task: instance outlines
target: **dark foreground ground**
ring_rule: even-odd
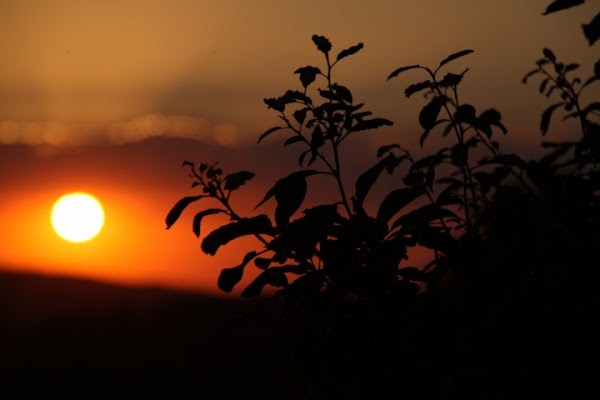
[[[233,301],[155,289],[133,289],[71,279],[0,273],[0,394],[2,398],[20,398],[28,394],[55,395],[82,398],[106,397],[119,398],[145,395],[166,398],[237,399],[241,398],[282,399],[343,398],[476,398],[480,399],[539,398],[552,394],[554,398],[597,398],[600,372],[597,319],[583,312],[533,302],[505,305],[495,310],[485,304],[428,306],[426,301],[400,310],[394,319],[371,316],[369,320],[340,316],[335,326],[321,317],[303,313],[282,313],[282,307],[269,298],[256,301]]]

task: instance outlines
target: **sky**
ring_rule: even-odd
[[[405,87],[422,79],[416,70],[386,82],[387,75],[400,66],[415,64],[434,66],[451,53],[470,48],[475,52],[453,63],[449,71],[460,72],[469,67],[462,89],[461,97],[479,109],[498,108],[510,133],[501,140],[506,149],[532,155],[541,139],[538,129],[540,114],[550,103],[537,92],[537,84],[523,85],[521,80],[548,46],[561,59],[582,64],[581,75],[589,77],[599,46],[589,47],[580,29],[598,10],[593,2],[559,13],[541,16],[550,0],[370,1],[269,1],[199,1],[186,0],[154,1],[0,0],[0,182],[2,186],[0,269],[74,276],[125,284],[161,286],[214,293],[220,268],[236,266],[247,249],[241,241],[214,257],[205,256],[191,230],[192,209],[168,231],[163,218],[180,197],[195,194],[186,171],[180,167],[183,160],[221,162],[227,173],[243,169],[258,173],[236,200],[242,211],[250,213],[273,182],[296,169],[296,150],[281,149],[281,136],[273,135],[258,146],[257,137],[279,120],[261,101],[301,87],[294,70],[305,65],[323,66],[323,61],[310,38],[314,33],[330,38],[335,53],[362,41],[364,49],[337,66],[336,80],[351,89],[355,98],[378,116],[394,121],[394,126],[359,138],[346,148],[350,186],[353,172],[374,163],[377,146],[395,142],[416,149],[421,130],[417,118],[424,99],[403,97]],[[64,192],[85,190],[97,196],[105,207],[106,223],[98,238],[79,244],[64,242],[51,229],[49,217],[53,202]],[[547,138],[554,140],[571,134],[571,124],[552,125]],[[309,191],[309,202],[326,197],[324,190]],[[214,227],[207,218],[203,233]]]

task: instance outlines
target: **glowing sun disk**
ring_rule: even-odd
[[[83,242],[91,239],[99,233],[104,223],[104,212],[101,204],[96,198],[89,194],[82,192],[73,192],[62,196],[55,202],[51,214],[51,222],[54,229],[59,236],[68,241],[73,242]]]

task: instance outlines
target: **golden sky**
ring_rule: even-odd
[[[597,46],[589,48],[579,27],[598,11],[594,2],[546,17],[541,15],[550,0],[406,1],[309,0],[275,1],[112,0],[100,1],[57,0],[0,1],[0,176],[3,189],[0,264],[15,269],[69,274],[121,282],[140,283],[213,290],[221,266],[234,266],[239,261],[228,255],[224,263],[201,254],[199,240],[192,236],[190,214],[169,231],[164,230],[164,217],[176,200],[193,192],[180,161],[222,161],[227,169],[248,169],[264,174],[248,190],[252,209],[272,182],[273,152],[281,147],[275,140],[256,146],[257,135],[277,123],[276,115],[267,110],[261,99],[281,95],[287,88],[300,88],[295,68],[323,63],[310,38],[314,33],[329,37],[336,52],[363,41],[365,48],[338,66],[338,81],[353,90],[354,97],[377,115],[392,120],[395,126],[364,139],[361,156],[352,158],[355,163],[371,164],[377,145],[393,142],[416,144],[420,133],[417,116],[423,101],[403,97],[405,87],[421,78],[415,71],[386,83],[387,75],[399,66],[417,64],[435,66],[447,55],[468,48],[476,51],[452,65],[457,72],[470,68],[463,85],[462,98],[480,108],[498,108],[509,131],[507,146],[531,146],[539,142],[539,115],[549,102],[537,93],[537,84],[523,85],[519,81],[541,55],[542,48],[549,47],[562,59],[582,64],[582,74],[587,77],[598,55]],[[99,197],[106,207],[106,226],[98,238],[80,246],[62,241],[50,230],[49,211],[55,198],[70,190],[87,190]],[[285,152],[278,159],[293,169],[295,156]]]

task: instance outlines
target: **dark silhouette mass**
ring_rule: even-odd
[[[543,157],[531,161],[501,150],[501,137],[509,132],[496,109],[479,110],[460,96],[460,85],[469,71],[450,72],[453,61],[474,52],[468,48],[445,57],[435,68],[414,64],[395,69],[387,79],[417,78],[403,91],[408,99],[422,94],[426,102],[418,116],[421,148],[434,135],[453,137],[453,144],[417,158],[401,144],[382,145],[377,152],[377,161],[355,179],[354,191],[344,188],[339,154],[343,151],[343,142],[359,133],[391,125],[392,121],[372,116],[335,77],[335,65],[363,49],[362,42],[334,55],[330,40],[316,34],[311,38],[324,59],[324,67],[308,66],[296,69],[302,87],[263,101],[282,121],[259,137],[259,141],[276,134],[285,137],[284,145],[297,147],[299,169],[278,180],[257,205],[276,200],[274,215],[239,216],[231,206],[230,197],[254,176],[248,170],[227,174],[217,164],[184,162],[203,194],[182,199],[167,215],[167,228],[176,222],[182,210],[195,201],[219,204],[198,213],[193,221],[193,232],[200,237],[200,219],[221,212],[232,221],[204,236],[201,250],[211,255],[241,236],[255,236],[259,248],[249,251],[238,266],[222,269],[217,286],[230,293],[251,266],[262,271],[241,293],[246,297],[259,296],[265,286],[273,286],[284,305],[283,317],[294,321],[289,339],[290,353],[320,394],[357,398],[378,392],[410,398],[483,398],[540,397],[590,398],[598,394],[595,388],[600,310],[598,258],[600,211],[600,102],[582,100],[598,86],[600,61],[589,79],[575,76],[580,64],[562,62],[549,48],[544,48],[535,68],[523,77],[524,84],[539,78],[539,93],[554,101],[542,114],[539,129],[545,140],[554,119],[576,120],[580,131],[567,142],[542,141]],[[311,176],[326,175],[339,194],[328,203],[302,209]],[[365,200],[384,172],[397,178],[397,183],[374,209],[365,208]],[[582,28],[590,46],[599,38],[598,16]],[[416,267],[408,256],[411,248],[427,249],[431,259]],[[548,6],[545,15],[575,6],[584,1],[556,1]]]
[[[241,285],[241,299],[223,300],[150,289],[127,289],[63,279],[0,274],[0,383],[10,397],[53,393],[83,397],[144,395],[168,397],[239,398],[405,398],[412,399],[599,398],[600,277],[597,250],[600,246],[600,138],[599,59],[590,77],[579,76],[580,64],[564,61],[549,48],[543,48],[534,68],[522,78],[529,90],[534,83],[548,105],[539,118],[542,156],[532,160],[503,150],[502,137],[511,133],[499,110],[479,107],[464,97],[461,84],[469,78],[469,69],[455,71],[455,59],[469,60],[471,49],[441,55],[436,66],[414,64],[397,67],[386,77],[390,85],[401,85],[406,99],[424,103],[418,115],[420,149],[408,151],[411,144],[393,143],[379,147],[370,166],[349,181],[341,156],[349,139],[393,126],[393,121],[373,115],[337,77],[338,62],[346,63],[365,47],[362,42],[335,53],[327,36],[311,36],[322,64],[297,68],[298,87],[263,101],[277,115],[279,123],[259,136],[258,142],[280,136],[285,148],[297,149],[298,169],[282,173],[247,216],[235,208],[233,199],[255,175],[251,170],[227,171],[224,163],[183,161],[197,194],[180,199],[165,216],[167,230],[180,220],[183,211],[200,205],[191,221],[193,235],[201,239],[200,250],[211,257],[232,247],[240,237],[253,239],[238,265],[223,268],[215,285],[228,294]],[[328,179],[336,196],[314,206],[305,206],[308,190],[319,179]],[[562,121],[575,121],[576,130],[567,142],[552,141],[550,127]],[[589,46],[598,45],[600,13],[581,27]],[[583,4],[583,0],[561,0],[548,4],[545,15]],[[207,232],[203,220],[226,217],[227,222]],[[431,150],[437,136],[450,143]],[[377,189],[384,193],[375,205],[372,200]],[[260,295],[273,289],[274,299]]]

